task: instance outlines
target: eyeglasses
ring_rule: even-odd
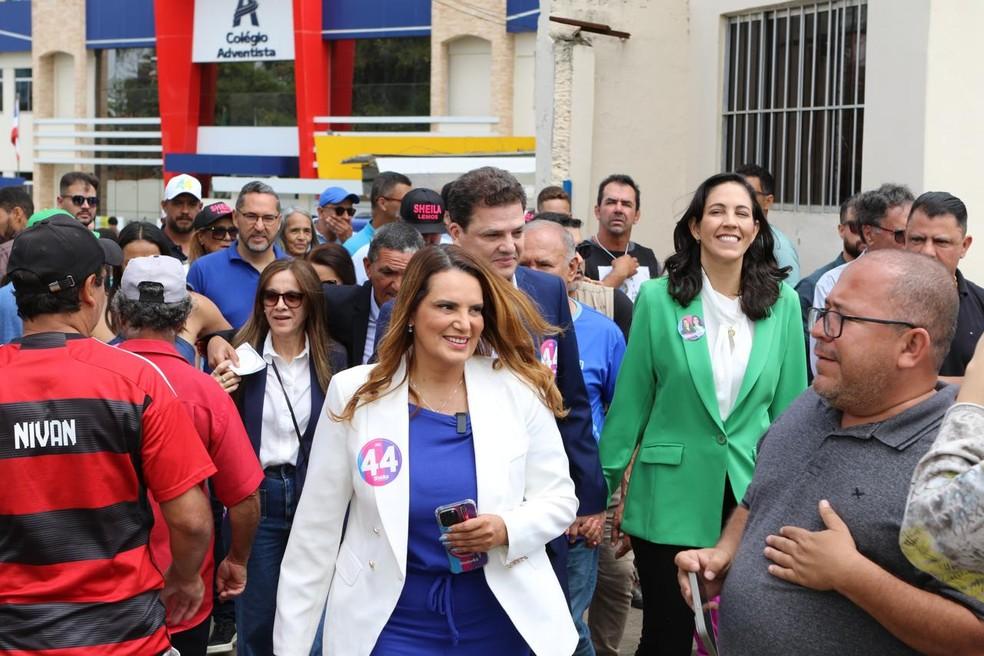
[[[99,201],[98,196],[93,196],[73,195],[67,197],[75,206],[81,207],[85,202],[91,207],[97,206]]]
[[[847,315],[831,310],[813,307],[809,309],[807,324],[810,328],[822,319],[822,327],[825,336],[830,339],[838,339],[842,334],[844,321],[866,322],[887,325],[898,325],[913,329],[918,328],[918,326],[909,322]]]
[[[857,221],[847,221],[842,224],[848,228],[849,232],[855,235],[859,235],[860,231],[859,225]]]
[[[300,292],[290,291],[281,293],[273,290],[263,290],[262,297],[263,304],[267,307],[273,307],[277,306],[282,298],[286,307],[294,309],[300,307],[304,299],[304,295]]]
[[[273,225],[279,218],[280,214],[266,214],[262,215],[249,212],[251,213],[239,213],[248,223],[255,223],[261,220],[263,224],[267,226]]]
[[[870,227],[886,232],[888,232],[892,234],[896,244],[903,245],[906,243],[906,233],[905,229],[892,230],[888,229],[876,224],[872,224]]]
[[[208,228],[213,239],[220,240],[233,240],[238,237],[239,231],[237,227],[213,226]]]
[[[353,207],[334,206],[331,209],[336,216],[340,217],[346,214],[350,217],[354,216],[357,210]]]

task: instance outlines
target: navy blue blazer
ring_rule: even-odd
[[[259,459],[262,425],[262,419],[267,377],[266,368],[244,377],[241,382],[240,392],[235,398],[238,409],[255,453]],[[311,386],[311,412],[307,427],[302,436],[296,466],[296,475],[297,495],[301,492],[306,474],[314,433],[322,414],[325,396],[325,391],[321,389],[314,366],[310,368]],[[330,353],[332,371],[340,371],[345,368],[346,356],[340,347],[333,344]]]
[[[607,487],[602,473],[597,442],[593,438],[590,407],[580,367],[580,358],[565,285],[559,277],[519,266],[515,273],[517,285],[535,302],[545,321],[564,330],[560,335],[537,340],[543,359],[556,363],[556,383],[570,414],[557,422],[570,466],[570,473],[579,503],[578,516],[598,514],[606,509]],[[389,323],[392,310],[392,301],[381,306],[377,320],[376,341],[377,346]]]

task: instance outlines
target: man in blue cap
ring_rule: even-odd
[[[371,212],[371,220],[364,228],[343,243],[349,254],[354,256],[358,251],[370,243],[376,231],[384,225],[398,221],[400,217],[400,206],[403,198],[411,188],[411,181],[405,175],[390,171],[386,171],[378,174],[373,182],[370,192]],[[358,270],[361,259],[355,263]]]
[[[316,225],[318,243],[326,243],[333,242],[342,244],[352,236],[352,218],[356,211],[354,207],[360,200],[358,195],[350,192],[341,187],[333,186],[325,189],[319,197],[318,218]]]

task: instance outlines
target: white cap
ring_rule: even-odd
[[[184,266],[176,258],[168,256],[150,256],[130,259],[122,275],[119,292],[128,300],[152,303],[177,303],[188,297]]]
[[[170,179],[165,188],[164,200],[169,201],[181,194],[186,193],[190,194],[200,201],[202,198],[202,190],[201,183],[195,178],[186,174],[180,174]]]

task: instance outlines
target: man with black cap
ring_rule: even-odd
[[[216,472],[186,412],[159,371],[144,359],[88,338],[106,308],[105,267],[121,265],[122,254],[115,242],[99,239],[73,217],[59,211],[40,220],[16,238],[7,267],[26,335],[16,343],[0,347],[0,476],[9,483],[0,494],[0,536],[17,536],[0,542],[0,643],[15,652],[164,654],[171,649],[164,620],[183,622],[199,608],[204,590],[199,572],[211,535],[211,517],[200,483]],[[148,545],[152,517],[147,494],[154,495],[167,525],[174,561],[163,576],[154,565]]]
[[[444,221],[445,207],[441,195],[433,190],[425,188],[416,188],[407,193],[402,199],[400,209],[400,215],[403,221],[414,227],[422,236],[426,245],[440,244],[442,236],[447,233]]]

